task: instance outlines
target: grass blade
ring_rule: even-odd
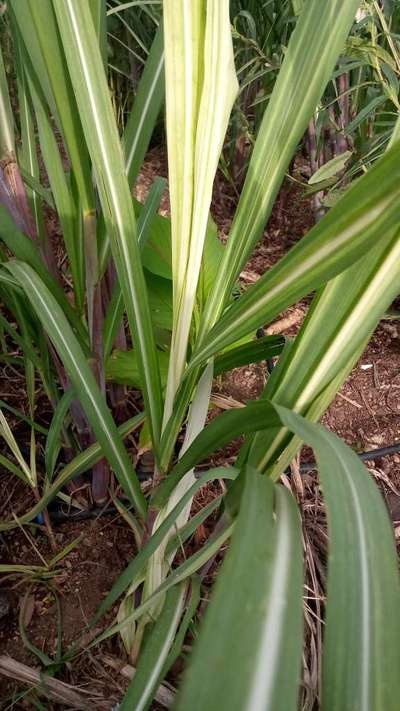
[[[199,276],[211,200],[212,187],[232,106],[238,87],[235,71],[229,17],[229,0],[211,0],[185,5],[178,14],[174,1],[166,0],[164,7],[166,71],[166,114],[172,229],[172,265],[174,289],[174,322],[164,418],[164,425],[170,416],[174,398],[184,370],[191,322]]]
[[[151,635],[140,656],[136,672],[120,707],[121,711],[130,711],[134,709],[138,711],[143,711],[148,708],[155,694],[161,680],[162,671],[179,625],[183,613],[188,584],[180,583],[167,593],[162,611],[151,631]]]
[[[177,709],[224,711],[262,710],[267,711],[296,711],[302,647],[302,556],[300,522],[296,505],[288,491],[280,487],[275,489],[271,481],[249,468],[246,472],[246,484],[230,547],[218,579],[177,705]]]
[[[135,183],[149,145],[153,130],[164,100],[165,85],[164,70],[164,49],[163,28],[161,23],[149,52],[141,79],[139,83],[132,111],[129,117],[123,136],[123,148],[125,156],[125,163],[130,186]]]
[[[350,0],[344,4],[341,0],[327,0],[322,3],[317,0],[309,0],[303,7],[285,53],[285,57],[260,127],[223,259],[214,287],[207,304],[202,332],[202,337],[219,317],[230,296],[234,283],[260,236],[270,214],[286,170],[330,77],[335,61],[342,50],[359,4],[359,0]]]
[[[399,148],[395,146],[363,176],[310,232],[306,238],[302,240],[237,301],[227,311],[205,339],[204,343],[195,354],[190,364],[192,368],[231,343],[266,323],[292,303],[324,283],[362,257],[366,249],[371,248],[381,234],[398,224],[400,214],[398,200],[400,173],[398,157]]]
[[[393,533],[386,508],[378,489],[359,458],[335,435],[319,425],[310,425],[298,415],[278,406],[283,423],[314,448],[317,460],[327,509],[330,545],[328,563],[328,581],[325,636],[323,661],[322,706],[327,711],[349,711],[356,708],[373,711],[396,711],[400,694],[400,680],[398,672],[400,664],[400,619],[399,615],[400,587]]]
[[[16,519],[10,521],[0,522],[0,531],[12,530],[18,526],[28,524],[46,508],[49,503],[53,500],[63,487],[80,474],[87,471],[104,456],[101,445],[97,442],[79,454],[68,464],[64,468],[49,487],[45,489],[40,501],[27,512]],[[127,421],[117,429],[122,438],[127,436],[143,424],[145,418],[143,412]]]
[[[73,390],[71,389],[63,394],[54,412],[53,418],[50,425],[45,447],[45,465],[47,478],[51,481],[52,479],[57,459],[62,445],[60,435],[71,403],[76,396]]]
[[[146,408],[153,445],[157,456],[161,425],[162,395],[146,286],[141,263],[134,212],[120,143],[97,40],[89,7],[78,0],[66,0],[62,3],[55,2],[54,6],[65,51],[88,149],[92,159],[105,221],[122,290],[130,327],[137,351]]]
[[[7,266],[11,273],[18,279],[28,298],[54,345],[70,377],[76,392],[79,392],[81,402],[89,421],[107,459],[114,470],[119,482],[140,515],[144,516],[146,509],[145,500],[135,473],[111,415],[99,390],[92,372],[65,316],[51,293],[32,269],[22,262],[11,262]]]

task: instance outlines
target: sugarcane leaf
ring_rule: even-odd
[[[214,363],[214,376],[216,377],[222,373],[244,365],[270,359],[279,355],[282,351],[285,344],[285,338],[281,336],[268,335],[261,338],[231,348],[215,358]]]
[[[16,258],[29,264],[36,272],[47,287],[51,292],[66,315],[78,336],[82,346],[86,348],[87,342],[87,333],[83,325],[76,312],[69,302],[60,284],[50,274],[40,256],[38,249],[29,237],[28,237],[17,228],[9,213],[3,205],[0,205],[0,238],[7,246],[11,252]]]
[[[212,420],[195,439],[170,472],[153,496],[152,507],[161,509],[169,499],[172,491],[186,473],[215,450],[220,448],[242,434],[248,434],[260,430],[279,427],[280,419],[271,403],[265,400],[254,402],[250,402],[243,408],[228,410]]]
[[[141,263],[136,224],[128,180],[126,176],[123,156],[99,48],[89,7],[78,0],[66,0],[62,3],[54,2],[54,8],[70,74],[87,145],[93,165],[105,222],[122,291],[130,328],[137,352],[142,384],[142,388],[154,450],[157,458],[161,427],[162,405],[162,393],[146,287]]]
[[[40,148],[61,226],[65,248],[67,253],[74,286],[74,296],[77,309],[81,311],[84,303],[85,269],[83,249],[79,226],[80,216],[77,209],[75,196],[72,191],[70,181],[64,170],[58,145],[52,129],[50,119],[40,89],[37,85],[33,72],[29,75],[29,62],[26,62],[31,94],[36,116],[40,144]]]
[[[268,478],[248,467],[243,496],[232,539],[196,644],[177,704],[177,709],[196,709],[225,710],[259,709],[274,711],[296,711],[303,637],[302,628],[302,553],[300,519],[294,500],[288,491],[281,487],[275,487]]]
[[[20,119],[20,137],[21,143],[18,153],[18,165],[21,176],[27,186],[28,184],[26,177],[26,170],[40,186],[39,179],[39,166],[35,136],[35,129],[32,109],[22,54],[21,44],[19,38],[15,38],[15,49],[16,71]],[[43,210],[39,192],[30,185],[26,191],[35,223],[36,231],[40,242],[47,252],[47,234],[45,228]]]
[[[46,440],[45,451],[45,461],[46,475],[50,481],[52,479],[56,463],[62,445],[61,438],[61,432],[70,406],[73,399],[76,396],[72,388],[64,393],[55,409]]]
[[[75,390],[79,393],[81,403],[96,436],[121,485],[138,512],[143,516],[146,509],[145,501],[134,470],[111,415],[99,389],[89,365],[75,336],[63,312],[47,287],[29,265],[16,261],[6,264],[9,271],[18,279],[43,326],[53,343],[68,373]]]
[[[228,309],[195,352],[190,364],[192,369],[207,358],[244,335],[266,323],[288,306],[306,294],[323,284],[361,258],[374,245],[381,234],[399,224],[400,214],[398,200],[400,172],[398,158],[399,148],[397,144],[376,163],[371,170],[353,185],[323,219],[272,268],[247,290],[245,294]]]
[[[135,209],[139,216],[137,224],[139,246],[142,252],[148,239],[153,222],[159,208],[162,195],[166,182],[163,178],[157,177],[152,185],[145,203],[143,206],[135,200]],[[103,333],[104,345],[103,343],[104,357],[106,359],[111,351],[114,340],[121,325],[125,308],[120,283],[117,281],[114,286],[111,299],[104,320]]]
[[[317,0],[311,0],[304,4],[291,37],[258,133],[239,202],[218,274],[209,298],[202,327],[202,334],[206,333],[219,317],[230,297],[235,281],[261,235],[271,212],[275,199],[288,166],[305,131],[310,118],[328,82],[338,56],[342,49],[359,4],[359,0],[350,0],[344,4],[339,0],[328,0],[322,3]]]
[[[361,260],[329,282],[315,297],[302,326],[284,362],[279,365],[266,385],[264,396],[315,421],[321,417],[361,355],[381,316],[396,297],[400,275],[400,247],[399,232],[397,228],[381,233],[376,244]],[[275,432],[255,434],[251,456],[253,465],[262,470],[267,469],[273,478],[277,478],[295,455],[300,445],[299,439],[288,433],[286,428],[280,428]],[[392,139],[394,145],[400,126],[398,121]]]
[[[100,618],[115,602],[127,589],[132,582],[143,570],[148,560],[154,553],[168,534],[174,525],[177,518],[194,495],[208,482],[221,478],[234,480],[238,474],[238,470],[232,467],[221,467],[206,471],[193,484],[185,493],[168,515],[139,552],[132,560],[113,586],[111,590],[99,607],[91,623],[92,627]]]
[[[154,128],[164,100],[164,51],[163,28],[161,23],[157,31],[146,62],[144,70],[139,83],[132,110],[128,119],[123,138],[123,148],[125,155],[125,164],[130,185],[134,184],[147,151]]]
[[[113,382],[131,386],[140,390],[142,386],[140,377],[140,373],[138,368],[136,355],[134,350],[124,351],[114,350],[111,354],[106,363],[106,378]],[[162,384],[164,388],[166,384],[169,356],[168,354],[162,351],[157,351],[157,358],[158,356]]]
[[[143,249],[142,258],[144,267],[154,274],[167,279],[172,279],[171,260],[171,223],[169,219],[158,215],[153,218],[149,237]]]
[[[367,105],[362,107],[353,120],[346,126],[345,131],[346,135],[350,135],[359,127],[362,122],[375,112],[376,109],[387,101],[387,96],[377,96],[372,99]]]
[[[80,474],[90,470],[90,468],[104,456],[105,456],[99,443],[95,443],[74,457],[72,461],[68,463],[56,477],[50,486],[46,488],[39,502],[33,506],[30,510],[15,520],[0,522],[0,531],[12,530],[18,526],[30,523],[37,515],[41,513],[60,491],[65,486],[76,477]],[[143,424],[145,417],[144,413],[141,413],[123,423],[118,429],[119,434],[123,438],[127,436]]]
[[[344,169],[348,160],[351,157],[352,153],[351,151],[346,151],[342,153],[337,155],[322,166],[312,175],[308,182],[309,185],[313,185],[320,182],[331,178],[336,175]]]
[[[52,0],[11,0],[11,7],[16,25],[19,29],[22,40],[30,57],[37,79],[46,97],[50,110],[62,130],[77,183],[84,210],[92,210],[94,206],[94,196],[92,184],[90,164],[83,137],[82,128],[75,98],[56,21]]]
[[[174,325],[171,346],[171,354],[164,414],[164,426],[171,414],[174,398],[184,370],[192,316],[195,303],[214,180],[232,106],[238,90],[234,61],[229,16],[229,0],[189,4],[184,12],[176,12],[176,4],[171,0],[166,0],[163,5],[166,83],[166,118],[172,227],[172,269],[174,281]]]
[[[281,407],[277,407],[283,423],[314,448],[316,455],[328,517],[329,546],[327,598],[324,644],[322,684],[322,707],[328,711],[354,709],[372,709],[389,711],[397,709],[400,692],[400,680],[398,672],[400,664],[400,585],[393,531],[383,499],[370,475],[355,453],[333,433],[318,425],[311,425],[298,415]],[[345,656],[338,653],[339,648],[347,650]]]
[[[15,141],[13,115],[11,107],[8,85],[4,64],[3,54],[0,48],[0,155],[2,160],[13,153],[15,153]]]
[[[158,687],[166,660],[170,650],[184,610],[184,606],[188,585],[182,582],[168,591],[162,610],[153,627],[149,632],[150,635],[141,655],[140,655],[136,672],[130,684],[120,707],[121,711],[129,711],[133,709],[140,711],[148,709]]]
[[[191,577],[214,555],[218,552],[221,547],[230,537],[234,528],[234,522],[231,522],[208,540],[206,544],[183,563],[172,571],[161,585],[138,607],[133,612],[129,614],[120,622],[109,628],[92,642],[88,648],[93,646],[119,632],[121,632],[149,611],[156,604],[165,597],[165,595],[168,590],[182,581]],[[132,579],[128,582],[131,583]]]

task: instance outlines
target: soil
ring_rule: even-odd
[[[57,573],[48,580],[21,577],[4,577],[0,585],[0,655],[5,654],[29,666],[38,667],[40,662],[22,641],[19,620],[23,609],[24,625],[29,641],[54,660],[57,650],[57,624],[61,624],[63,652],[79,638],[82,648],[91,641],[84,630],[100,603],[136,551],[133,532],[119,515],[83,521],[70,521],[54,527],[57,552],[61,552],[79,536],[81,542],[51,569]],[[382,321],[361,358],[324,417],[324,423],[358,452],[385,446],[399,441],[400,331],[395,322]],[[308,571],[306,605],[307,645],[315,651],[306,654],[304,675],[306,687],[312,702],[317,696],[318,651],[321,641],[321,607],[323,599],[325,522],[316,473],[311,473],[284,483],[291,486],[303,510]],[[287,180],[281,191],[262,239],[241,275],[241,284],[244,290],[277,261],[309,230],[313,223],[312,208],[299,189]],[[128,681],[118,670],[127,662],[120,636],[116,635],[59,668],[55,665],[53,671],[58,678],[88,692],[87,700],[94,700],[98,708],[110,709],[120,700]],[[43,527],[26,528],[25,533],[19,529],[0,535],[0,559],[2,563],[42,566],[54,556]],[[265,363],[233,370],[214,383],[214,404],[217,409],[239,405],[260,395],[267,376]],[[400,453],[367,464],[382,490],[395,526],[396,538],[400,532]],[[16,516],[32,504],[32,495],[22,483],[0,468],[1,520],[9,519],[12,511]],[[236,201],[232,187],[218,174],[215,185],[212,211],[222,241],[226,240]],[[23,368],[17,364],[0,367],[0,397],[11,405],[26,410]],[[167,175],[165,151],[158,148],[150,152],[138,182],[136,194],[142,201],[156,175]],[[266,332],[295,336],[307,311],[309,299],[305,299],[279,316]],[[28,697],[16,701],[15,693],[28,688],[0,675],[0,708],[36,708]],[[192,554],[204,541],[212,527],[212,518],[198,529],[186,548],[186,554]],[[195,511],[221,493],[221,485],[212,485],[201,491],[194,502]],[[19,441],[29,446],[29,428],[7,412],[7,417]],[[214,463],[234,463],[240,441],[213,455]],[[204,579],[203,609],[221,560],[221,553]],[[49,424],[51,413],[44,396],[39,399],[37,409],[45,426]],[[114,618],[118,609],[116,604],[93,634],[105,629]],[[170,210],[167,191],[161,204],[164,215]],[[62,709],[67,707],[47,701],[46,708]],[[38,434],[38,455],[42,456],[43,439]],[[303,461],[310,461],[310,451],[303,448]],[[179,674],[182,664],[178,663],[173,672]],[[57,599],[62,613],[60,619]]]

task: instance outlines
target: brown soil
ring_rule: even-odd
[[[132,532],[120,516],[60,524],[54,529],[59,552],[80,535],[83,541],[56,565],[57,575],[47,583],[35,582],[30,589],[26,578],[3,579],[0,591],[6,595],[9,611],[0,621],[0,652],[32,666],[38,666],[38,659],[24,647],[18,627],[18,619],[25,595],[28,590],[26,629],[30,641],[51,657],[55,656],[58,618],[56,596],[62,605],[62,651],[79,638],[103,598],[133,555],[135,548]],[[325,424],[358,451],[381,447],[399,440],[400,332],[392,322],[382,322],[354,370],[324,417]],[[241,284],[245,289],[279,259],[313,224],[312,208],[297,189],[288,183],[282,189],[263,237],[241,275]],[[325,524],[316,474],[310,473],[303,477],[301,485],[294,476],[291,486],[303,509],[304,519],[310,602],[306,604],[308,642],[314,650],[320,647]],[[126,661],[121,640],[116,636],[55,670],[57,678],[89,691],[99,708],[109,709],[120,700],[127,682],[110,664],[110,659]],[[234,370],[215,383],[217,408],[235,406],[259,395],[265,383],[266,372],[264,363]],[[47,562],[53,556],[42,528],[36,534],[28,529],[26,537],[20,529],[0,536],[0,562],[28,565],[43,565],[35,547]],[[400,529],[400,454],[367,463],[383,491],[396,526],[396,535]],[[21,482],[0,469],[1,519],[9,518],[12,510],[17,515],[31,505],[31,494]],[[226,239],[235,204],[235,194],[219,174],[216,181],[212,211],[222,240]],[[26,408],[22,367],[3,366],[0,370],[0,397],[16,407]],[[158,149],[151,152],[142,172],[136,193],[143,200],[155,175],[167,175],[165,152]],[[279,316],[268,331],[293,335],[297,332],[306,313],[309,300],[305,299]],[[29,700],[12,701],[12,694],[24,687],[0,676],[0,708],[35,708]],[[318,654],[309,653],[305,663],[305,676],[315,697]],[[185,552],[191,554],[201,545],[211,528],[212,519],[197,531]],[[221,493],[221,487],[214,485],[200,492],[194,506],[195,511]],[[217,463],[234,463],[239,443],[233,444],[212,458]],[[20,442],[28,436],[29,428],[11,415],[9,419]],[[205,599],[219,566],[220,555],[205,579]],[[45,424],[49,422],[50,412],[43,397],[38,407]],[[95,632],[102,630],[111,622],[118,608],[117,604]],[[161,205],[163,213],[169,212],[167,192]],[[46,708],[65,708],[46,701]],[[306,448],[303,453],[305,460],[311,456]],[[44,442],[38,436],[39,452]],[[86,635],[82,642],[87,644],[89,639]]]

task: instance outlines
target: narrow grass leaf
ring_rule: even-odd
[[[381,235],[399,223],[400,215],[398,195],[400,188],[399,148],[395,146],[375,164],[373,168],[355,184],[318,224],[284,257],[252,286],[247,291],[241,298],[230,307],[210,332],[191,360],[191,368],[195,367],[208,357],[269,321],[284,309],[314,289],[320,286],[361,258],[374,244]]]
[[[356,708],[365,711],[396,711],[400,694],[400,680],[398,672],[400,665],[400,585],[393,531],[383,499],[368,472],[357,456],[335,435],[319,425],[311,425],[294,413],[278,407],[283,423],[314,448],[327,509],[329,534],[328,582],[323,661],[322,706],[326,711],[349,711]],[[346,650],[346,654],[338,653],[339,649]]]
[[[62,3],[55,2],[54,7],[72,81],[88,149],[93,163],[103,213],[122,290],[129,323],[137,351],[143,386],[143,392],[154,449],[157,456],[161,426],[162,395],[146,287],[140,257],[135,218],[128,181],[126,176],[123,156],[99,48],[89,7],[78,0],[66,0]]]
[[[75,390],[80,396],[80,400],[95,434],[122,487],[140,515],[145,516],[146,504],[135,473],[111,415],[98,387],[93,374],[77,340],[65,316],[51,293],[37,275],[28,265],[21,262],[12,262],[6,265],[14,277],[18,278],[28,298],[54,345],[70,377]]]
[[[231,110],[238,88],[234,65],[229,15],[229,0],[210,0],[184,5],[181,12],[177,14],[175,2],[165,0],[164,9],[166,72],[166,116],[170,179],[172,234],[172,261],[174,284],[174,322],[164,418],[165,425],[171,413],[173,401],[185,367],[187,346],[200,271],[214,180]]]
[[[173,643],[184,609],[184,605],[189,585],[185,583],[180,583],[176,587],[172,587],[167,594],[161,613],[154,625],[147,643],[144,647],[137,666],[136,672],[120,707],[121,711],[130,711],[134,709],[138,711],[144,711],[149,708],[160,682],[163,669],[169,652]]]
[[[344,4],[341,0],[309,0],[303,7],[291,37],[270,99],[261,124],[232,226],[221,266],[206,308],[201,334],[202,338],[219,317],[229,298],[236,279],[264,229],[287,168],[306,129],[309,121],[328,82],[338,56],[342,50],[359,4],[359,0],[350,0]]]
[[[221,711],[295,711],[297,707],[298,686],[300,678],[302,643],[302,554],[300,520],[295,502],[288,491],[274,486],[269,479],[248,467],[243,497],[230,547],[218,578],[177,704],[177,709]]]

